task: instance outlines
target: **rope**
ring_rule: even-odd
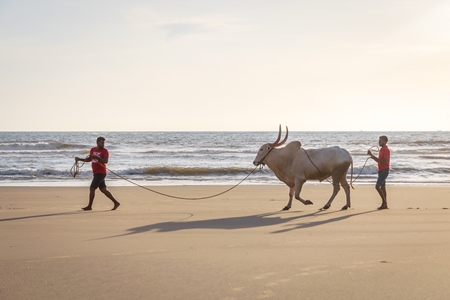
[[[355,182],[359,177],[362,173],[362,172],[364,169],[367,163],[371,157],[368,157],[365,162],[358,175],[351,183]],[[377,146],[373,146],[370,148],[368,149],[371,150],[375,148],[376,148],[376,151],[379,152],[379,147]]]
[[[79,166],[78,161],[75,161],[74,165],[71,167],[70,172],[71,175],[74,179],[79,173],[79,171],[82,166],[83,168],[83,166],[85,162],[84,162],[80,165]]]
[[[167,197],[175,199],[188,200],[201,200],[213,198],[221,195],[226,193],[230,191],[238,186],[248,178],[258,167],[255,167],[247,176],[238,183],[230,188],[222,192],[209,196],[192,198],[175,196],[156,191],[147,187],[138,184],[116,173],[112,171],[107,168],[108,171],[118,177],[126,181],[139,187],[157,194]]]
[[[210,196],[202,197],[188,198],[190,197],[183,197],[175,196],[156,191],[147,187],[143,186],[128,179],[116,173],[105,166],[105,167],[109,172],[122,179],[132,184],[144,189],[163,196],[175,199],[188,200],[203,200],[213,198],[219,196],[228,192],[240,185],[243,182],[253,173],[254,173],[258,166],[257,166],[243,179],[240,182],[224,191]],[[78,173],[79,173],[79,169],[84,165],[84,161],[81,166],[78,165],[78,161],[75,161],[75,162],[70,171],[71,175],[75,178]]]
[[[229,188],[224,191],[210,196],[202,197],[196,197],[192,198],[188,197],[183,197],[175,196],[156,191],[147,187],[143,186],[128,179],[116,173],[108,168],[103,164],[108,171],[118,177],[134,185],[157,194],[167,197],[175,199],[188,200],[203,200],[213,198],[224,194],[232,190],[244,182],[249,176],[255,172],[259,165],[254,168],[247,176],[238,183],[230,188]],[[75,178],[79,173],[79,169],[83,166],[85,162],[83,162],[80,166],[77,160],[74,164],[70,170],[70,174]],[[351,186],[360,176],[370,157],[369,157],[364,164],[360,172],[356,178],[350,182]],[[316,166],[305,149],[302,148],[305,152],[307,154],[308,158],[317,170],[321,173],[320,169]],[[275,148],[271,148],[261,161],[270,154],[270,152]],[[333,185],[328,176],[326,179],[329,183]],[[380,148],[373,146],[369,150],[376,147],[378,152]],[[85,157],[88,158],[89,156]]]

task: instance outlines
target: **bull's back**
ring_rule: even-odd
[[[295,169],[304,171],[307,175],[307,177],[312,176],[315,174],[319,177],[332,174],[336,170],[347,170],[350,165],[352,161],[352,158],[348,151],[344,149],[337,146],[325,148],[317,149],[312,149],[308,150],[304,149],[299,149],[294,166]]]
[[[334,158],[334,162],[338,164],[342,164],[351,163],[352,159],[351,155],[349,153],[346,149],[341,148],[337,146],[326,148],[316,150],[318,151],[318,156],[324,155],[325,156],[333,157]]]
[[[327,158],[332,158],[334,162],[339,163],[343,163],[348,162],[349,164],[352,160],[351,156],[347,150],[339,147],[340,146],[335,146],[331,147],[316,149],[311,149],[307,150],[301,148],[299,152],[301,156],[303,154],[307,155],[304,152],[306,151],[308,155],[311,159],[315,158],[319,161],[327,161]]]

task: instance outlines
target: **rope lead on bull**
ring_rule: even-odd
[[[109,172],[122,179],[132,184],[144,189],[163,196],[175,199],[188,200],[203,200],[213,198],[224,194],[230,191],[238,186],[243,182],[253,173],[254,173],[258,166],[256,166],[247,176],[238,183],[230,188],[229,188],[222,192],[209,196],[192,198],[175,196],[156,191],[147,187],[143,186],[128,179],[114,172],[107,168],[106,168]],[[70,171],[71,175],[75,178],[79,172],[79,169],[84,165],[84,161],[82,166],[78,165],[78,161],[75,161],[75,162]]]

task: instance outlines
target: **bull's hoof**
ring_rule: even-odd
[[[281,210],[285,211],[290,209],[290,207],[286,206]]]
[[[351,207],[346,205],[344,207],[343,206],[341,210],[346,210]]]
[[[326,210],[330,208],[330,205],[326,205],[321,209]]]
[[[311,205],[314,203],[309,200],[305,200],[304,204],[307,205]]]

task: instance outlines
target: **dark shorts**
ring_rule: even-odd
[[[91,188],[95,189],[99,188],[101,189],[106,188],[105,177],[106,179],[106,174],[95,173],[91,184],[90,187]]]
[[[389,174],[389,169],[384,169],[378,172],[378,177],[376,185],[379,186],[385,186],[386,184],[386,180]]]

